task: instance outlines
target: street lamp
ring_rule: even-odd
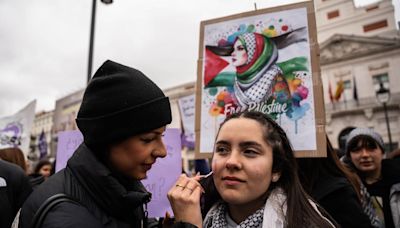
[[[87,82],[88,84],[91,78],[92,69],[93,55],[93,50],[94,36],[95,24],[96,8],[96,4],[97,0],[93,0],[92,3],[92,12],[91,19],[90,38],[89,50],[88,69]],[[105,4],[110,4],[114,1],[112,0],[100,0]]]
[[[378,101],[383,104],[385,117],[388,134],[389,142],[389,152],[393,151],[392,150],[392,144],[391,133],[390,128],[388,115],[387,110],[387,103],[389,102],[390,96],[390,91],[384,87],[382,82],[380,82],[379,88],[376,92],[376,96]]]

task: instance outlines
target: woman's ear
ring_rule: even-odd
[[[279,172],[275,173],[274,174],[273,172],[272,177],[271,181],[273,182],[276,182],[280,179],[281,175],[281,173]]]

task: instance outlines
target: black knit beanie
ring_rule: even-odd
[[[78,127],[83,135],[85,144],[90,148],[97,148],[104,145],[111,145],[135,135],[148,132],[171,123],[172,118],[169,100],[158,86],[141,72],[138,70],[107,60],[97,71],[86,88],[81,106],[78,113],[76,121]]]

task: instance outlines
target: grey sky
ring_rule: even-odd
[[[11,115],[23,107],[31,100],[37,99],[36,111],[54,109],[55,100],[85,87],[86,83],[91,9],[92,0],[0,0],[0,117]],[[175,86],[196,79],[200,21],[253,10],[255,1],[258,8],[262,8],[290,3],[299,2],[299,0],[266,0],[262,1],[234,0],[114,0],[113,4],[105,5],[98,1],[97,10],[93,73],[105,60],[110,59],[141,70],[163,88]],[[363,4],[377,0],[358,0]]]

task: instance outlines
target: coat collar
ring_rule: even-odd
[[[83,142],[75,152],[68,162],[67,167],[77,179],[78,181],[89,194],[95,203],[107,214],[128,222],[133,218],[138,216],[142,216],[142,205],[149,202],[151,198],[151,193],[148,193],[140,181],[118,175],[113,172],[96,158],[93,151],[88,148]]]

